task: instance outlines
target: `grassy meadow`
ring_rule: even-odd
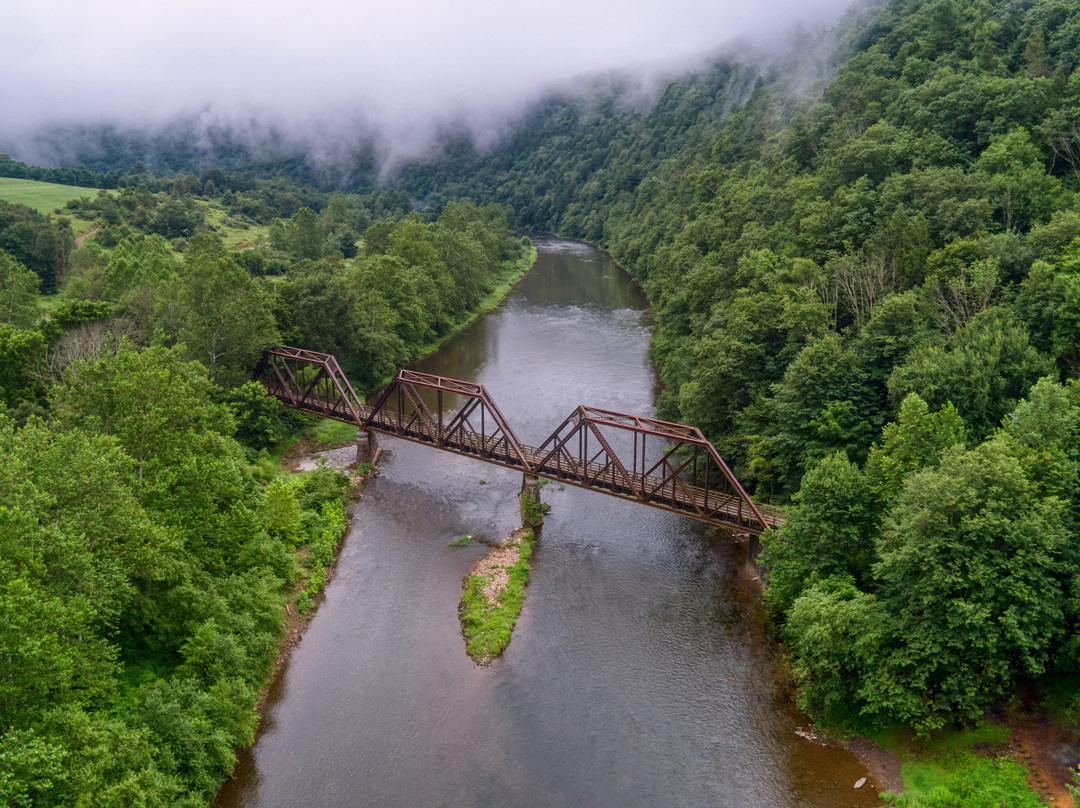
[[[53,212],[56,208],[61,208],[70,200],[85,196],[92,197],[97,195],[99,189],[57,184],[32,180],[0,177],[0,199],[8,202],[22,204],[45,214]]]

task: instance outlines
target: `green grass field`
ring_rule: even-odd
[[[217,234],[221,236],[226,247],[230,249],[242,249],[266,243],[267,239],[266,229],[254,225],[250,225],[230,219],[226,212],[216,203],[200,201],[196,203],[204,210],[206,224],[212,226]]]
[[[52,213],[54,209],[63,207],[67,201],[85,196],[90,197],[96,196],[100,189],[64,185],[21,179],[0,177],[0,199],[13,203],[23,204],[44,214]]]
[[[879,745],[895,752],[901,757],[904,792],[899,795],[882,794],[887,804],[899,808],[979,808],[987,806],[1008,806],[1012,808],[1038,808],[1046,804],[1028,787],[1026,770],[1018,761],[1007,756],[1010,731],[1005,725],[983,721],[972,729],[938,731],[928,738],[915,738],[909,730],[901,728],[871,736]]]
[[[29,180],[0,177],[0,200],[27,205],[43,214],[50,214],[57,209],[62,209],[69,200],[85,196],[95,197],[100,189],[65,185]],[[212,226],[230,249],[242,248],[265,242],[266,236],[263,229],[230,220],[219,205],[199,200],[198,205],[204,209],[207,224]],[[85,234],[96,226],[92,221],[79,219],[71,212],[65,212],[71,214],[71,225],[76,236]]]

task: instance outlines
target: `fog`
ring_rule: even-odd
[[[435,123],[452,119],[469,127],[483,140],[496,138],[500,124],[547,88],[585,75],[613,69],[633,70],[644,79],[689,64],[739,38],[770,49],[797,25],[813,32],[834,24],[851,0],[623,0],[555,0],[529,5],[493,0],[420,0],[407,4],[321,0],[252,3],[235,0],[193,0],[159,3],[112,0],[93,2],[15,0],[4,4],[5,47],[0,51],[0,148],[25,161],[56,159],[35,145],[34,134],[57,125],[116,123],[154,128],[179,115],[197,115],[207,124],[262,121],[332,157],[358,126],[377,130],[393,157],[422,151]]]

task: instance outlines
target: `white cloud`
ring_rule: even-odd
[[[218,114],[259,112],[282,122],[315,119],[323,127],[361,115],[403,133],[421,128],[432,119],[464,110],[473,118],[509,108],[552,84],[591,71],[676,60],[715,48],[740,34],[791,26],[799,20],[821,28],[836,20],[849,0],[739,0],[624,0],[552,0],[531,5],[495,0],[415,0],[409,4],[334,0],[246,2],[239,0],[136,1],[12,0],[4,5],[5,46],[0,52],[0,142],[47,123],[92,120],[154,121],[192,110],[211,108]]]

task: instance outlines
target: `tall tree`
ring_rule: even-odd
[[[876,541],[880,528],[873,511],[870,491],[861,472],[843,453],[837,452],[824,458],[808,470],[788,512],[787,520],[774,532],[764,537],[765,550],[761,561],[768,569],[768,586],[765,592],[765,602],[781,614],[787,611],[799,596],[817,582],[835,578],[856,582],[865,589],[871,578],[870,571],[876,556]]]
[[[1013,320],[998,306],[979,314],[953,335],[947,348],[927,343],[911,351],[903,363],[894,369],[888,380],[889,397],[898,404],[911,392],[917,392],[933,408],[940,408],[949,402],[953,403],[975,437],[980,438],[990,433],[1036,380],[1050,372],[1053,366],[1050,360],[1032,346],[1026,328]]]
[[[7,323],[20,328],[28,328],[34,324],[40,315],[37,304],[40,279],[37,275],[22,265],[6,252],[0,248],[0,323]]]
[[[213,378],[224,381],[238,381],[247,376],[265,349],[279,342],[268,296],[224,250],[218,242],[206,249],[189,251],[179,275],[178,303],[179,327],[175,337],[186,344],[190,356],[204,362]]]
[[[921,471],[908,479],[890,515],[875,574],[879,582],[881,601],[896,619],[896,632],[879,668],[869,676],[863,692],[879,714],[929,731],[957,718],[977,719],[994,700],[1007,694],[1018,676],[1037,676],[1045,671],[1055,642],[1064,632],[1063,583],[1070,573],[1059,564],[1068,539],[1062,525],[1062,502],[1054,497],[1041,498],[1004,441],[994,439],[972,450],[954,449],[946,453],[938,467]]]
[[[951,446],[964,444],[966,430],[963,421],[949,402],[939,412],[931,413],[927,404],[917,393],[911,393],[903,400],[897,420],[886,425],[883,431],[881,443],[871,447],[865,466],[865,474],[878,511],[884,514],[900,491],[906,478],[924,468],[937,464],[943,452]]]

